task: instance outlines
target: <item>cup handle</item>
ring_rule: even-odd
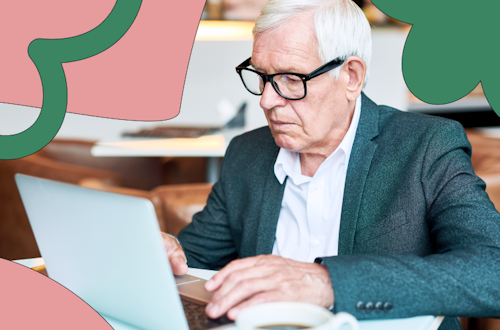
[[[359,330],[359,324],[356,318],[350,314],[345,312],[340,312],[333,315],[333,316],[327,324],[327,328],[326,326],[325,329],[336,330],[340,329],[343,325],[350,325],[350,330]]]

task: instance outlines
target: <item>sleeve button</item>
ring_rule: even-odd
[[[365,308],[366,306],[366,309],[370,311],[374,310],[374,306],[373,302],[367,302]]]
[[[385,304],[384,302],[383,309],[386,311],[390,311],[393,307],[392,303],[390,302],[386,302]]]
[[[356,304],[356,309],[360,311],[364,310],[365,308],[365,303],[361,301],[358,301]]]
[[[383,302],[379,302],[381,301],[375,303],[375,309],[378,310],[383,310],[383,304],[384,306]]]

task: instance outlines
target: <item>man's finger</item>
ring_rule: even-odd
[[[278,270],[274,267],[253,266],[255,267],[252,267],[235,270],[231,273],[227,275],[223,283],[219,287],[213,296],[212,301],[216,301],[219,297],[223,297],[237,286],[239,285],[239,283],[245,280],[261,278],[267,277],[271,275],[276,274]]]
[[[186,274],[188,270],[187,261],[185,254],[182,248],[175,238],[162,232],[161,233],[165,249],[167,253],[167,256],[169,260],[172,271],[175,275],[182,275]]]
[[[178,246],[175,250],[171,251],[168,255],[168,257],[172,270],[175,275],[182,275],[186,274],[188,270],[187,261],[184,251]]]
[[[230,274],[235,271],[249,268],[254,266],[258,261],[261,256],[252,257],[235,260],[231,262],[223,268],[215,275],[208,281],[207,281],[205,285],[205,289],[210,292],[217,290],[222,284],[229,275]]]
[[[185,261],[177,257],[172,257],[174,258],[169,259],[172,270],[175,276],[176,275],[183,275],[187,273],[188,269],[188,267]]]
[[[231,308],[245,300],[260,292],[273,289],[277,284],[268,277],[266,278],[249,279],[241,281],[236,287],[224,296],[220,295],[216,297],[217,292],[213,297],[211,301],[206,308],[206,312],[209,317],[217,318],[225,314]]]

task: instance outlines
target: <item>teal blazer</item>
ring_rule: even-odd
[[[484,182],[475,175],[470,162],[471,148],[461,124],[440,118],[404,112],[385,106],[378,106],[362,93],[361,114],[347,170],[341,217],[338,256],[322,258],[329,271],[335,296],[334,312],[345,311],[360,319],[377,318],[398,318],[422,315],[436,315],[478,317],[500,317],[500,216],[486,194]],[[214,186],[204,210],[193,217],[193,222],[178,234],[190,267],[220,269],[233,259],[272,253],[276,230],[285,184],[281,185],[274,175],[274,164],[279,150],[267,126],[234,138],[229,147],[222,165],[220,179]],[[460,329],[457,319],[447,318],[440,329]]]

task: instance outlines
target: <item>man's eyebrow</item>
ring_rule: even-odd
[[[280,73],[284,72],[293,73],[300,73],[301,70],[293,66],[291,67],[277,67],[273,68],[275,73]],[[264,72],[268,72],[266,70],[254,64],[250,61],[250,64],[254,69],[259,70]]]
[[[296,73],[300,73],[302,70],[294,66],[289,66],[291,67],[277,67],[275,68],[276,72],[283,72]]]
[[[251,65],[254,69],[259,70],[265,71],[262,69],[262,68],[257,65],[253,64],[251,60],[250,63],[250,67]]]

